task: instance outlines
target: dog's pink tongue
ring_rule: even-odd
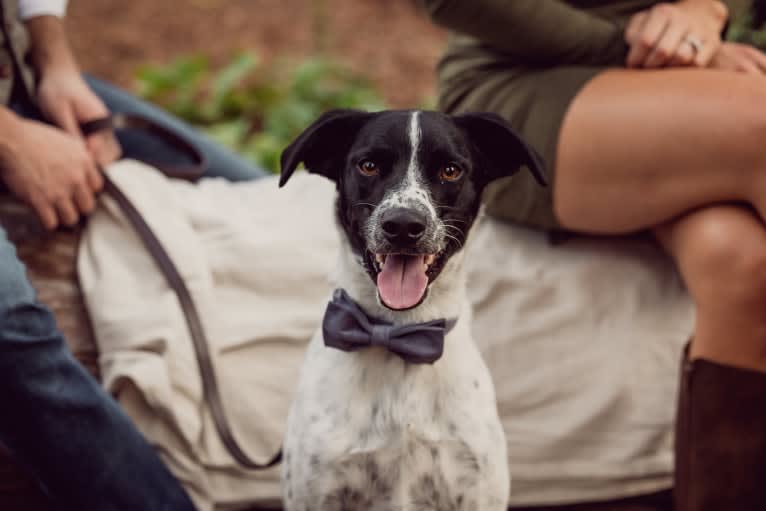
[[[386,257],[384,265],[377,278],[378,291],[383,302],[392,309],[406,309],[417,305],[424,295],[428,282],[428,278],[426,274],[427,267],[422,256],[412,256],[391,254]]]

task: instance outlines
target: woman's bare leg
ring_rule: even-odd
[[[725,201],[750,202],[763,216],[766,212],[766,78],[709,70],[668,70],[659,71],[627,70],[608,71],[594,78],[574,100],[561,129],[556,168],[554,207],[561,224],[570,229],[608,234],[628,232],[657,225],[690,210]]]
[[[766,371],[766,226],[753,210],[733,205],[720,205],[697,210],[656,228],[654,232],[664,247],[675,260],[697,308],[697,322],[690,352],[691,358],[703,358],[736,367]]]
[[[762,221],[766,213],[766,79],[739,74],[702,70],[625,71],[609,71],[593,79],[575,99],[561,129],[553,203],[562,225],[576,230],[612,234],[662,226],[655,231],[679,266],[697,306],[699,317],[691,355],[766,371],[766,224]]]
[[[744,511],[762,510],[766,498],[766,433],[766,410],[763,405],[766,392],[766,231],[760,216],[751,209],[733,205],[719,205],[693,211],[656,229],[655,235],[676,261],[697,307],[697,324],[689,359],[683,362],[675,439],[674,494],[676,511],[695,511],[733,509]]]
[[[610,234],[649,228],[675,260],[697,307],[697,322],[689,360],[685,360],[681,378],[676,434],[674,497],[677,511],[724,510],[757,511],[766,503],[766,412],[763,407],[766,385],[766,141],[766,79],[728,73],[694,70],[664,70],[655,72],[634,71],[608,72],[594,79],[574,101],[562,127],[554,189],[554,209],[563,225],[573,229]]]

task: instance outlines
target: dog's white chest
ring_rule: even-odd
[[[509,486],[504,435],[498,419],[491,382],[485,366],[472,344],[430,366],[407,364],[383,349],[375,348],[352,354],[325,348],[316,337],[311,343],[296,399],[290,414],[285,448],[284,491],[286,508],[290,511],[309,509],[325,510],[358,509],[385,510],[505,510]]]

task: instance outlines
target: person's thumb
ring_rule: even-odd
[[[51,122],[62,129],[66,132],[76,137],[81,138],[82,136],[74,110],[70,104],[65,102],[61,102],[54,107],[48,109],[48,111],[44,112]]]

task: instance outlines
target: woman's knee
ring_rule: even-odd
[[[730,107],[727,111],[727,115],[737,120],[734,130],[717,133],[721,145],[720,149],[725,150],[724,157],[730,158],[736,168],[730,169],[737,174],[750,175],[761,181],[766,177],[766,152],[763,145],[766,138],[766,80],[757,79],[758,87],[746,94],[732,98]]]
[[[766,305],[766,226],[750,209],[734,206],[718,206],[692,213],[659,233],[660,238],[675,256],[690,292],[698,306],[706,307],[763,310]]]

